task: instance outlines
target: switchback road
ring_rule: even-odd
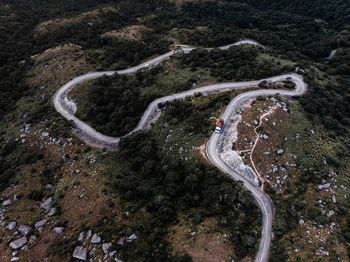
[[[137,131],[146,129],[150,127],[150,123],[155,122],[160,113],[158,104],[183,98],[199,93],[205,95],[237,89],[258,88],[258,84],[264,80],[275,82],[287,80],[293,81],[296,85],[294,90],[286,90],[264,89],[246,92],[239,95],[232,100],[226,109],[222,117],[226,126],[232,122],[232,115],[237,114],[240,107],[246,100],[260,96],[266,96],[279,94],[283,96],[292,96],[305,94],[306,89],[306,85],[300,75],[294,74],[287,74],[270,78],[253,81],[215,84],[167,96],[154,100],[147,108],[135,129],[126,136]],[[75,126],[75,133],[83,140],[90,145],[102,148],[117,149],[121,137],[111,137],[103,135],[73,115],[76,108],[74,102],[68,100],[67,93],[78,84],[85,81],[98,78],[104,75],[123,74],[132,74],[141,69],[146,69],[157,64],[178,52],[174,50],[143,63],[134,67],[118,71],[95,72],[82,75],[72,80],[60,88],[55,94],[53,100],[55,108],[63,117],[74,122]],[[257,262],[267,262],[269,258],[269,254],[272,234],[273,208],[272,202],[268,196],[259,187],[247,180],[240,174],[232,170],[227,164],[223,162],[219,155],[218,143],[226,134],[225,130],[222,134],[214,132],[211,136],[206,148],[206,152],[210,162],[223,172],[228,174],[234,179],[238,181],[242,181],[245,188],[251,192],[257,204],[262,212],[262,231],[259,249],[254,260]],[[265,48],[259,44],[250,40],[244,40],[230,45],[219,47],[219,49],[225,50],[234,45],[253,44]],[[184,48],[182,49],[185,55],[195,48]],[[209,51],[213,48],[207,48]]]

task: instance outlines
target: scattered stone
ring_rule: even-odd
[[[300,225],[303,225],[305,223],[303,219],[300,219],[299,222]]]
[[[53,231],[57,233],[58,234],[62,234],[64,230],[64,227],[57,227],[53,228]]]
[[[16,250],[22,248],[27,242],[27,238],[24,236],[20,238],[12,242],[11,242],[9,246],[13,249]]]
[[[105,255],[106,254],[107,254],[109,249],[112,247],[112,243],[110,242],[106,243],[103,243],[102,245],[102,249]]]
[[[112,258],[116,255],[116,250],[114,250],[109,253],[109,257]]]
[[[253,124],[257,126],[259,124],[257,120],[252,121],[255,123]]]
[[[138,237],[134,234],[133,234],[129,236],[128,239],[130,241],[136,240],[137,238]]]
[[[269,138],[269,136],[265,134],[263,136],[262,134],[262,138],[265,140],[268,140]]]
[[[325,189],[330,187],[330,183],[325,183],[327,184],[319,185],[318,184],[318,189],[321,189],[319,190],[324,189]]]
[[[120,260],[119,260],[116,258],[115,257],[115,262],[124,262]]]
[[[78,238],[78,242],[83,242],[84,240],[84,232],[80,232],[82,233],[79,233]]]
[[[19,257],[12,257],[10,261],[12,262],[13,261],[18,261],[19,259]]]
[[[285,152],[284,151],[283,149],[279,149],[278,151],[277,149],[277,154],[280,155],[281,155]]]
[[[49,212],[46,216],[49,217],[53,216],[56,212],[56,208],[51,208]]]
[[[50,197],[44,201],[40,206],[41,208],[46,210],[47,211],[51,210],[52,206],[52,197]]]
[[[3,201],[2,206],[5,207],[10,205],[11,204],[11,200],[5,200],[7,201]]]
[[[99,234],[96,233],[94,234],[93,235],[91,241],[92,244],[99,244],[101,241],[101,237],[97,235]]]
[[[51,185],[53,184],[47,184],[45,187],[46,190],[51,190],[53,186]]]
[[[30,231],[31,229],[32,228],[27,225],[20,225],[18,229],[18,233],[19,232],[24,236],[26,236]]]
[[[49,136],[49,133],[47,132],[42,132],[41,136],[42,134],[42,138],[43,136],[45,138]]]
[[[47,220],[48,219],[43,219],[45,220],[41,220],[35,223],[35,228],[39,228],[44,226],[46,224]]]
[[[96,248],[94,246],[94,249],[93,247],[89,253],[90,257],[91,256],[96,252]]]
[[[92,237],[92,232],[90,229],[87,233],[86,240],[90,239],[91,235]]]
[[[74,250],[73,254],[73,258],[76,258],[80,260],[86,261],[87,257],[87,248],[85,248],[81,246],[77,246]]]
[[[14,222],[10,222],[7,227],[9,230],[13,230],[16,226],[16,222],[12,221]]]
[[[328,214],[330,216],[332,216],[336,213],[332,210],[330,210]]]
[[[80,170],[78,169],[74,172],[77,174],[81,173],[80,172]]]

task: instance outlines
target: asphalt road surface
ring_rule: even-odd
[[[237,113],[244,101],[259,96],[266,96],[279,94],[283,96],[289,96],[302,95],[306,90],[307,86],[300,75],[294,74],[288,74],[270,78],[246,82],[224,83],[210,85],[176,94],[171,95],[154,100],[147,108],[135,129],[126,136],[139,130],[149,129],[150,123],[155,122],[160,113],[158,104],[177,99],[182,99],[188,96],[192,96],[197,93],[201,93],[205,95],[237,89],[257,88],[259,83],[264,80],[274,82],[286,80],[293,81],[296,85],[295,90],[264,89],[251,91],[240,94],[231,101],[224,113],[222,119],[228,124],[232,115]],[[59,89],[55,94],[53,100],[55,108],[63,117],[74,122],[74,129],[76,134],[87,143],[100,148],[105,147],[112,150],[117,148],[121,137],[112,137],[103,135],[76,117],[74,116],[75,104],[67,99],[67,93],[79,83],[89,80],[98,78],[104,75],[123,74],[132,74],[141,69],[146,69],[157,64],[178,52],[174,50],[138,65],[134,67],[118,71],[94,72],[82,75],[70,81]],[[259,262],[267,262],[269,258],[270,247],[272,235],[273,204],[270,198],[258,187],[251,183],[238,173],[229,168],[219,157],[218,144],[219,139],[223,134],[213,132],[207,145],[206,150],[207,155],[210,162],[223,172],[229,175],[234,179],[238,181],[242,181],[245,188],[251,192],[257,204],[262,212],[262,231],[259,249],[255,257],[254,261]],[[219,49],[225,50],[234,45],[251,44],[265,48],[253,40],[244,40],[230,45],[219,47]],[[185,54],[196,48],[182,48]],[[213,48],[206,48],[210,50]]]

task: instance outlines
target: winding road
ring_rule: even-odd
[[[287,90],[265,89],[251,91],[243,93],[235,97],[230,103],[223,114],[222,118],[225,122],[225,126],[233,124],[233,115],[238,114],[241,106],[246,100],[254,98],[258,96],[266,96],[279,94],[282,96],[290,96],[301,95],[305,93],[307,86],[300,75],[294,74],[287,74],[279,76],[253,81],[229,83],[223,83],[206,86],[167,96],[154,100],[147,108],[135,129],[126,136],[137,131],[149,128],[151,123],[155,122],[161,112],[158,105],[165,102],[180,99],[200,93],[205,95],[232,90],[252,88],[257,88],[259,83],[264,80],[275,82],[289,80],[295,83],[295,90]],[[95,72],[82,75],[72,80],[61,87],[55,94],[53,100],[55,108],[63,117],[74,122],[74,128],[76,135],[90,145],[101,148],[105,147],[112,150],[117,149],[121,137],[114,137],[106,136],[98,132],[75,116],[76,105],[67,98],[67,93],[78,84],[85,81],[101,77],[104,75],[123,74],[132,74],[137,72],[138,70],[148,68],[155,65],[177,53],[178,51],[174,50],[143,63],[137,66],[123,70],[117,71]],[[227,134],[224,127],[223,133],[217,133],[213,132],[207,144],[206,151],[207,156],[210,162],[223,172],[227,174],[237,181],[242,181],[245,188],[251,192],[257,204],[262,212],[262,231],[259,249],[255,257],[254,261],[259,262],[267,262],[269,258],[269,254],[272,235],[273,204],[270,198],[257,186],[229,167],[220,157],[220,149],[218,145]],[[253,40],[244,40],[233,44],[220,47],[218,49],[225,50],[234,45],[253,44],[265,48]],[[183,53],[187,54],[195,48],[183,48]],[[208,51],[213,48],[207,48]]]

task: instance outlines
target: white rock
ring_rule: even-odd
[[[92,234],[92,232],[90,229],[87,233],[86,240],[87,238],[87,240],[91,238]]]
[[[14,222],[10,222],[7,226],[7,227],[9,230],[13,230],[16,226],[16,222],[12,221]]]
[[[47,132],[42,132],[41,136],[42,134],[42,138],[43,136],[45,138],[49,136],[49,133]]]
[[[137,238],[138,237],[134,234],[133,234],[129,236],[128,239],[130,241],[136,240]]]
[[[102,245],[102,249],[104,253],[104,254],[108,253],[109,249],[112,247],[112,243],[110,242],[106,243],[103,243]]]
[[[300,219],[299,222],[300,225],[303,225],[305,223],[303,219]]]
[[[49,217],[53,216],[55,214],[56,210],[56,208],[51,208],[49,212],[46,216]]]
[[[94,234],[93,235],[91,241],[92,244],[99,244],[101,241],[101,237],[97,235],[97,233],[96,233]]]
[[[285,152],[284,151],[283,149],[279,149],[278,151],[277,149],[277,154],[280,155],[281,155]]]
[[[327,184],[319,185],[318,188],[319,189],[322,190],[320,189],[325,189],[330,187],[330,183],[325,183]]]
[[[11,204],[11,200],[5,200],[7,201],[3,201],[2,206],[4,206],[5,207],[10,205]]]
[[[9,246],[13,249],[15,250],[19,249],[24,246],[27,242],[27,238],[24,236],[20,238],[12,242],[11,242]]]
[[[52,197],[50,197],[44,201],[40,206],[41,208],[46,210],[47,211],[51,210],[52,203],[53,201],[52,202]]]
[[[58,234],[62,234],[64,230],[64,228],[62,227],[56,227],[52,229],[54,230],[53,231],[57,233]]]
[[[84,240],[84,232],[80,232],[82,233],[79,233],[78,238],[78,242],[83,242]]]
[[[53,186],[51,185],[53,184],[47,184],[45,187],[46,190],[51,190]]]
[[[43,219],[45,220],[41,220],[35,223],[35,228],[43,227],[45,225],[47,221],[47,219]]]
[[[19,259],[19,257],[12,257],[10,261],[12,262],[13,261],[18,261]]]
[[[18,229],[18,233],[19,232],[24,236],[26,236],[29,232],[31,229],[32,228],[27,225],[20,225]]]
[[[74,250],[73,255],[74,258],[76,258],[80,260],[86,261],[87,257],[87,248],[85,248],[81,246],[77,246]]]
[[[109,257],[112,258],[116,255],[116,250],[114,250],[109,253]]]

